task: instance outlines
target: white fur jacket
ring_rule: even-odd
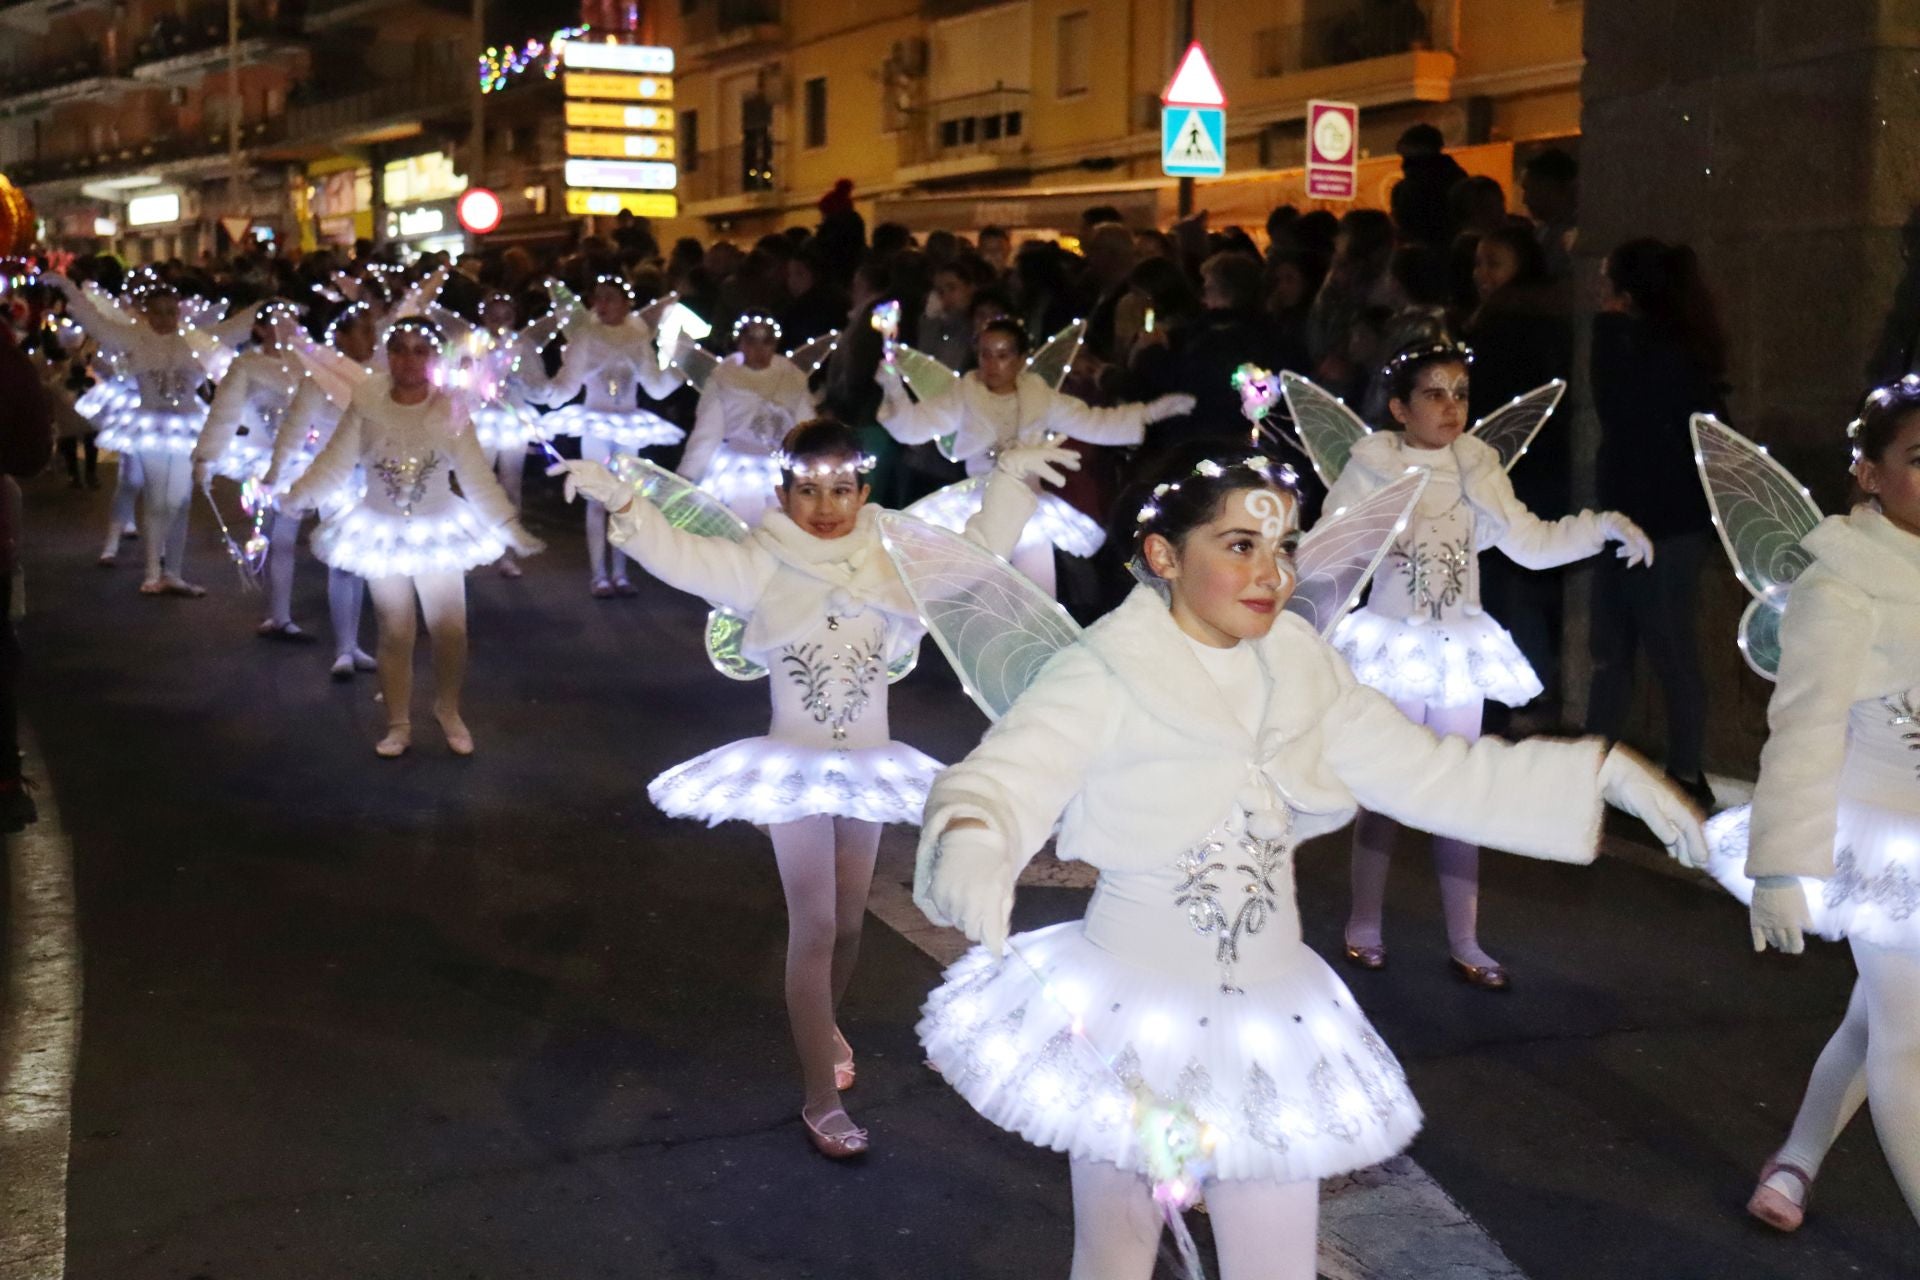
[[[951,435],[956,438],[950,455],[966,462],[972,475],[989,469],[994,452],[1015,445],[1030,446],[1042,444],[1049,433],[1096,445],[1133,446],[1143,442],[1149,406],[1138,403],[1096,408],[1054,389],[1040,376],[1022,371],[1011,395],[1001,396],[989,391],[976,372],[968,373],[946,392],[923,402],[909,402],[895,381],[889,380],[878,420],[896,440],[908,445],[929,442]]]
[[[876,520],[882,508],[864,506],[852,533],[826,540],[805,532],[780,509],[769,509],[761,523],[743,542],[689,534],[672,526],[650,502],[636,498],[625,511],[609,515],[609,538],[662,582],[735,612],[749,620],[741,638],[741,652],[758,662],[810,634],[828,612],[847,614],[862,606],[880,609],[890,620],[888,650],[922,629],[915,607],[881,543]],[[982,508],[967,525],[966,535],[1004,558],[1008,555],[1038,503],[1028,484],[996,469],[986,488]]]
[[[778,445],[789,429],[813,416],[816,403],[809,389],[807,375],[787,357],[776,355],[765,370],[753,370],[742,364],[724,360],[713,371],[701,393],[694,426],[683,451],[680,474],[696,482],[702,480],[723,442],[742,452],[766,453]]]
[[[1250,810],[1275,793],[1294,813],[1293,832],[1300,839],[1339,828],[1361,804],[1413,826],[1545,859],[1586,864],[1595,857],[1602,799],[1598,776],[1605,749],[1598,740],[1505,742],[1436,736],[1407,720],[1383,695],[1358,684],[1338,654],[1303,620],[1285,613],[1255,649],[1270,683],[1258,734],[1244,729],[1156,594],[1143,586],[1049,663],[971,754],[939,775],[927,802],[917,884],[924,886],[936,838],[956,818],[977,818],[1005,840],[1015,876],[1060,820],[1057,854],[1108,869],[1138,872],[1170,864],[1228,816],[1236,802]]]
[[[1782,624],[1778,682],[1768,706],[1769,737],[1763,749],[1751,817],[1748,875],[1832,875],[1841,775],[1847,752],[1849,711],[1860,700],[1902,694],[1920,684],[1920,539],[1898,528],[1870,507],[1859,507],[1849,515],[1825,518],[1802,542],[1815,559],[1793,585]]]
[[[654,330],[637,315],[629,315],[621,325],[609,325],[596,318],[586,318],[569,329],[559,371],[543,386],[530,391],[530,395],[546,405],[563,405],[585,389],[585,408],[599,411],[624,411],[638,407],[633,392],[635,384],[655,399],[666,397],[682,383],[678,373],[659,368]]]
[[[1476,551],[1495,547],[1520,566],[1532,569],[1548,569],[1592,556],[1604,547],[1606,540],[1601,514],[1586,510],[1551,522],[1536,517],[1517,497],[1497,450],[1472,435],[1461,435],[1450,448],[1458,466],[1462,491],[1475,514]],[[1421,466],[1422,450],[1406,447],[1402,431],[1376,431],[1355,443],[1347,466],[1329,492],[1323,508],[1329,512],[1362,499],[1403,475],[1408,468]]]

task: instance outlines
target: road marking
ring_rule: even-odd
[[[76,927],[71,851],[49,788],[36,793],[41,819],[18,835],[6,837],[9,903],[4,1006],[0,1008],[0,1186],[6,1189],[0,1208],[0,1280],[59,1280],[65,1272],[67,1174],[70,1140],[70,1105],[80,1025],[81,971]],[[46,778],[31,740],[25,743],[30,774]]]
[[[1485,1231],[1412,1159],[1401,1155],[1379,1165],[1322,1183],[1318,1270],[1323,1280],[1519,1280],[1527,1279]],[[970,945],[958,931],[931,925],[912,902],[910,887],[916,832],[887,828],[869,900],[869,912],[944,967],[963,955]],[[1091,869],[1082,864],[1060,863],[1044,855],[1024,871],[1020,882],[1084,888],[1092,883]]]

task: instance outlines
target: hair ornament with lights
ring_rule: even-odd
[[[763,313],[747,313],[739,317],[734,323],[731,330],[731,339],[737,345],[742,335],[747,329],[758,326],[767,328],[771,333],[773,341],[778,342],[783,338],[783,329],[773,316]]]
[[[437,356],[444,354],[445,346],[444,334],[437,324],[421,317],[409,316],[394,323],[386,336],[389,347],[396,339],[408,334],[416,335],[427,341]]]
[[[337,337],[343,329],[350,326],[362,318],[371,318],[372,310],[371,305],[364,301],[355,301],[338,313],[328,324],[323,335],[324,342],[330,346],[337,345]]]
[[[1161,515],[1159,501],[1170,494],[1178,492],[1186,481],[1201,477],[1211,480],[1223,478],[1229,470],[1244,469],[1261,478],[1267,484],[1297,494],[1298,476],[1293,467],[1257,453],[1225,464],[1213,458],[1203,458],[1180,481],[1157,483],[1135,516],[1135,525],[1146,526]]]
[[[1390,379],[1402,369],[1411,364],[1443,361],[1460,363],[1471,367],[1475,355],[1469,346],[1448,339],[1409,346],[1394,354],[1383,369],[1383,375]]]
[[[594,289],[604,286],[617,289],[625,295],[630,305],[638,305],[637,295],[631,283],[622,275],[615,273],[603,273],[596,276],[593,282]]]
[[[867,453],[806,456],[794,456],[781,449],[776,449],[772,456],[781,471],[798,479],[823,479],[864,476],[876,467],[878,458]]]

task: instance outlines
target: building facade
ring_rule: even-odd
[[[812,219],[816,199],[840,178],[851,179],[866,217],[965,231],[993,222],[1045,235],[1071,231],[1089,204],[1111,204],[1137,222],[1166,222],[1174,213],[1175,185],[1160,173],[1160,95],[1184,46],[1182,0],[807,0],[679,0],[657,16],[661,40],[677,49],[682,214],[676,233],[749,235]],[[1227,178],[1200,184],[1196,202],[1221,222],[1258,226],[1275,203],[1306,205],[1303,120],[1310,99],[1353,101],[1361,107],[1362,203],[1383,207],[1399,168],[1392,145],[1404,127],[1423,120],[1438,125],[1466,168],[1508,182],[1525,150],[1579,134],[1582,5],[1564,0],[1278,0],[1260,5],[1194,0],[1194,34],[1205,46],[1228,96]]]

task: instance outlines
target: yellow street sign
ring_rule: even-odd
[[[567,156],[602,157],[657,160],[670,160],[674,158],[675,146],[673,137],[663,136],[568,131],[565,135],[565,147]]]
[[[641,217],[671,218],[678,215],[677,197],[670,193],[639,193],[569,189],[566,193],[566,210],[570,216],[612,216],[624,210]]]
[[[607,99],[624,101],[669,102],[673,100],[673,81],[665,77],[610,74],[587,74],[568,72],[564,78],[564,92],[570,98]]]
[[[567,101],[565,105],[565,123],[569,128],[672,132],[675,127],[675,113],[671,107],[629,106],[611,103]]]

